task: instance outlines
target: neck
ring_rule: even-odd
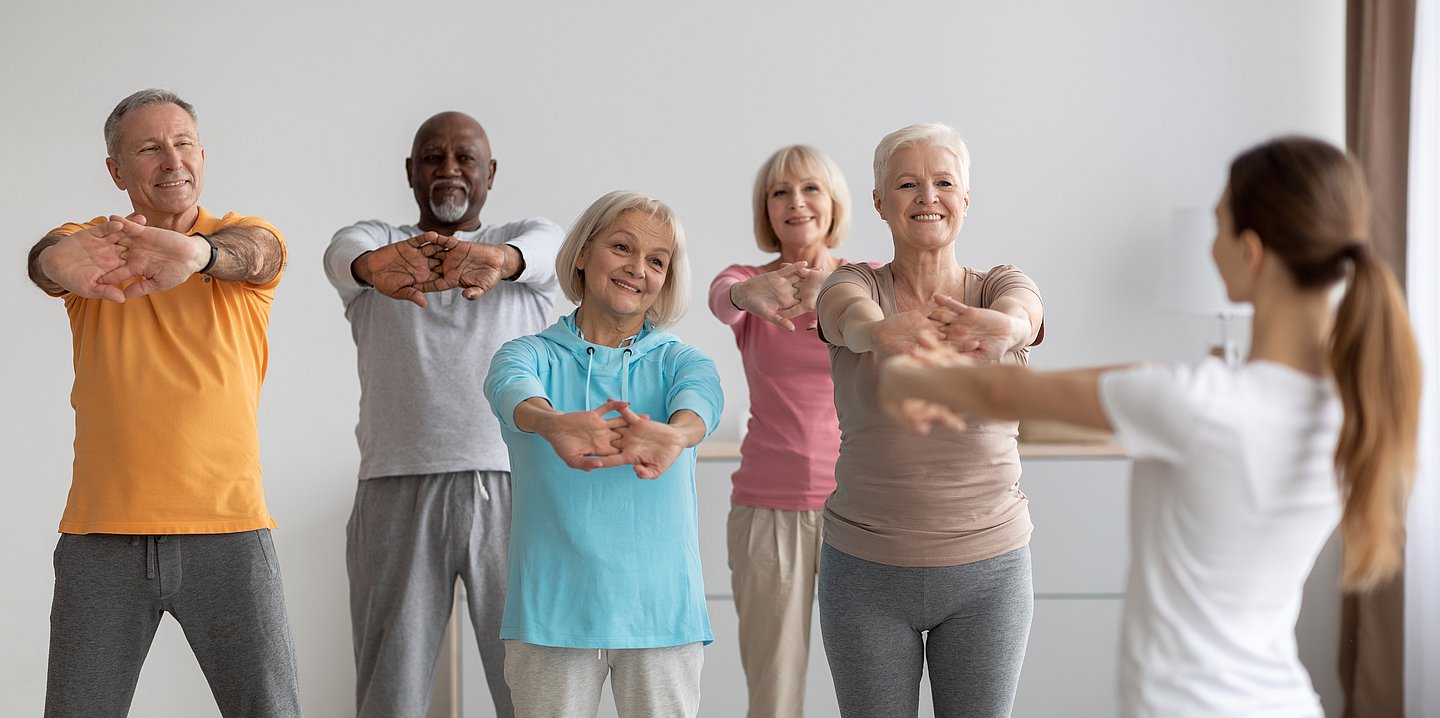
[[[903,292],[907,296],[922,302],[937,292],[946,293],[952,292],[963,276],[963,269],[954,256],[954,244],[950,243],[937,248],[913,249],[897,244],[895,258],[891,266],[895,281],[897,294]]]
[[[136,207],[136,211],[144,216],[146,226],[169,230],[181,233],[185,233],[192,229],[198,220],[198,205],[194,205],[183,212],[173,215],[166,215],[158,213],[152,214]]]
[[[587,311],[591,304],[582,302],[575,315],[575,323],[582,333],[586,341],[603,346],[618,347],[626,340],[640,333],[644,324],[644,314],[633,317],[618,316],[608,312],[598,311]]]
[[[833,270],[838,263],[831,255],[827,246],[822,242],[817,242],[804,247],[794,248],[782,245],[778,263],[794,263],[800,261],[805,261],[808,267],[829,270]]]
[[[483,225],[477,215],[475,218],[467,220],[463,219],[453,224],[442,223],[437,220],[422,217],[416,226],[423,231],[432,231],[445,236],[452,236],[458,232],[469,232],[477,230]]]
[[[1256,297],[1252,329],[1252,343],[1249,359],[1271,361],[1310,375],[1321,376],[1327,374],[1330,337],[1333,319],[1328,290],[1292,291],[1272,297]]]

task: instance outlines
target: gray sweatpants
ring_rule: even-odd
[[[1033,612],[1031,561],[1028,546],[977,563],[940,567],[899,567],[869,562],[824,545],[819,580],[820,628],[842,715],[851,718],[914,718],[918,713],[919,685],[924,667],[928,667],[936,718],[997,718],[1011,715]]]
[[[356,668],[357,717],[362,718],[420,718],[427,713],[443,634],[451,612],[455,579],[464,580],[477,645],[498,717],[509,718],[515,714],[504,678],[504,650],[499,634],[505,598],[510,507],[510,473],[467,471],[415,476],[373,478],[360,481],[347,530],[347,562]]]
[[[506,677],[512,689],[518,718],[594,718],[597,714],[606,676],[610,676],[611,688],[619,718],[693,718],[698,714],[703,647],[699,642],[667,647],[628,649],[569,648],[542,646],[506,639]]]
[[[99,534],[61,535],[54,555],[56,582],[52,611],[45,713],[46,718],[125,716],[129,710],[141,668],[164,612],[172,614],[182,628],[224,717],[301,717],[294,645],[286,614],[279,565],[268,529],[229,534],[137,536]]]

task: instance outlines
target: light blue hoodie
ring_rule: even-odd
[[[680,409],[691,409],[705,422],[707,437],[720,418],[723,402],[716,366],[706,355],[670,334],[645,328],[629,346],[616,348],[592,344],[579,337],[572,313],[538,334],[509,341],[493,356],[484,389],[509,451],[512,469],[512,506],[508,591],[500,637],[543,646],[616,649],[664,647],[713,640],[705,600],[699,553],[694,448],[686,449],[667,472],[655,480],[639,480],[630,466],[584,472],[567,467],[543,437],[522,431],[513,423],[515,406],[532,397],[544,397],[560,412],[589,411],[611,398],[629,401],[632,410],[663,422]]]

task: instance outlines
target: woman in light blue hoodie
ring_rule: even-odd
[[[657,329],[681,317],[689,295],[683,229],[667,205],[635,192],[611,192],[592,205],[572,227],[557,257],[557,273],[567,297],[580,307],[541,333],[508,342],[494,355],[484,389],[509,449],[513,478],[508,591],[501,632],[506,645],[506,675],[518,716],[594,715],[608,675],[620,716],[695,716],[698,706],[702,646],[712,641],[700,568],[693,448],[716,427],[723,401],[715,364],[700,351]]]

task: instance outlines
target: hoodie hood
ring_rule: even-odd
[[[584,373],[586,389],[584,403],[585,410],[591,409],[607,398],[593,384],[596,377],[605,375],[618,376],[620,383],[620,396],[614,397],[624,401],[631,401],[629,386],[632,366],[641,361],[650,353],[672,344],[680,344],[679,338],[672,334],[652,328],[647,320],[639,333],[627,346],[611,347],[591,343],[582,338],[575,322],[575,311],[551,325],[537,336],[546,342],[564,351],[556,353],[572,358]]]

